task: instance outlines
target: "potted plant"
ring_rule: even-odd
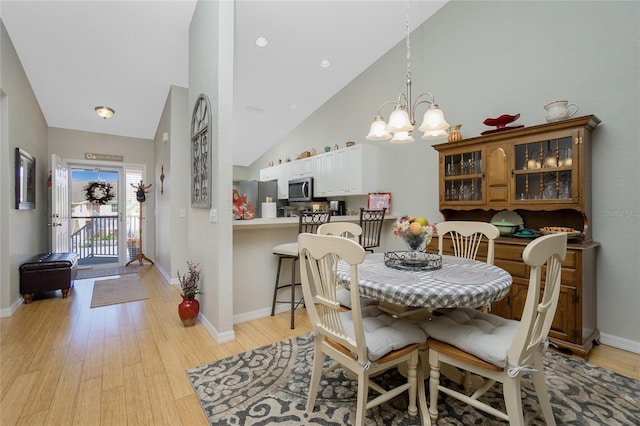
[[[179,282],[181,286],[181,295],[183,300],[178,307],[178,312],[184,326],[189,326],[194,325],[199,313],[199,303],[195,296],[201,293],[199,285],[200,283],[200,271],[198,268],[199,264],[192,261],[187,261],[188,271],[183,275],[181,275],[178,269],[177,273]]]
[[[129,259],[133,259],[138,255],[140,248],[140,242],[139,238],[135,237],[130,237],[128,238],[127,239],[127,245],[129,257]]]

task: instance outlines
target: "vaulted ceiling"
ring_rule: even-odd
[[[0,13],[49,126],[77,130],[149,139],[153,139],[171,85],[188,87],[188,59],[189,27],[196,5],[194,0],[164,1],[22,1],[1,0]],[[407,2],[366,0],[352,1],[259,1],[237,0],[235,4],[234,125],[234,165],[249,165],[347,84],[405,37]],[[411,30],[420,25],[447,1],[409,1]],[[117,111],[113,118],[105,120],[95,115],[94,106],[107,105]],[[256,43],[257,37],[264,37],[269,43],[261,48]],[[323,60],[330,62],[328,67],[320,66]]]

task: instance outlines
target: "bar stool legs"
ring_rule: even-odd
[[[300,284],[295,282],[296,274],[296,264],[299,257],[279,256],[273,299],[272,305],[271,316],[275,316],[275,309],[276,303],[282,303],[277,300],[277,294],[280,289],[289,288],[291,296],[290,301],[290,328],[295,330],[295,310],[297,306],[295,294],[295,286]],[[282,261],[288,259],[292,261],[291,280],[289,284],[280,285],[280,274],[282,265]]]

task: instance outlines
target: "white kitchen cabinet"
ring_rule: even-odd
[[[263,180],[278,179],[278,198],[288,198],[288,180],[297,178],[313,176],[314,180],[314,196],[321,197],[359,195],[365,195],[370,192],[379,191],[377,174],[379,163],[377,147],[364,144],[360,144],[349,147],[323,153],[307,158],[260,170],[261,181]],[[272,177],[274,172],[278,177]],[[271,178],[266,179],[262,176]]]
[[[278,180],[278,192],[277,199],[288,199],[288,185],[290,165],[292,163],[284,163],[286,164],[276,165],[271,167],[265,168],[260,170],[260,181]]]
[[[325,168],[326,154],[320,154],[312,157],[313,161],[314,192],[314,196],[319,197],[326,197],[329,185]]]
[[[346,195],[360,195],[381,190],[378,186],[378,171],[379,164],[377,148],[369,145],[355,145],[347,149],[346,162],[347,186]]]
[[[287,163],[290,169],[290,173],[289,175],[290,179],[294,179],[308,177],[313,177],[314,173],[314,165],[312,159],[314,157],[308,157],[302,159],[296,160],[291,163]]]

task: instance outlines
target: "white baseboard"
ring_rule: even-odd
[[[8,308],[0,309],[0,317],[9,317],[13,315],[17,310],[24,302],[24,300],[22,296],[21,296],[10,306],[12,307]]]
[[[223,343],[235,340],[235,332],[232,330],[228,332],[223,333],[219,333],[217,330],[208,320],[201,312],[198,318],[205,328],[217,343]]]
[[[604,333],[601,333],[600,338],[600,343],[610,346],[625,350],[636,354],[640,354],[640,342],[622,338],[620,337]]]
[[[271,312],[271,308],[264,308],[262,309],[233,316],[233,323],[236,324],[270,316]],[[276,306],[275,313],[277,314],[283,312],[290,311],[289,306]]]
[[[219,333],[215,328],[201,312],[199,318],[205,328],[217,343],[222,343],[235,340],[235,332],[233,331],[223,333]],[[270,316],[271,310],[270,308],[266,308],[238,315],[233,317],[233,324],[236,324]],[[280,307],[276,307],[276,313],[284,312],[289,310],[289,308],[285,306]]]

